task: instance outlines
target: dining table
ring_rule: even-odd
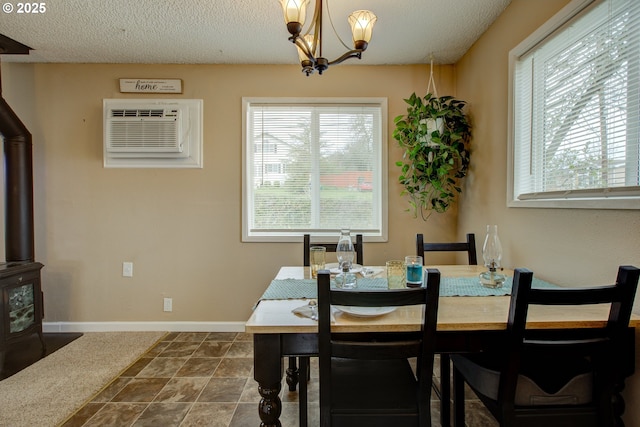
[[[316,280],[310,278],[309,267],[283,265],[258,301],[245,325],[245,332],[253,335],[254,377],[261,397],[258,407],[262,427],[279,427],[282,404],[279,396],[284,375],[284,357],[312,357],[318,355],[317,322],[313,317],[293,313],[314,305],[316,297]],[[503,286],[491,289],[480,284],[478,277],[487,267],[474,265],[439,265],[424,267],[441,271],[441,281],[435,351],[448,359],[449,354],[500,350],[505,338],[513,270],[505,269],[501,271],[507,278]],[[335,310],[332,332],[366,333],[410,332],[419,330],[422,323],[422,308],[418,306],[398,308],[382,315],[366,316]],[[527,328],[563,331],[569,328],[599,328],[605,326],[609,312],[609,305],[585,306],[568,311],[561,306],[532,306],[529,312]],[[359,267],[357,288],[386,288],[386,269],[382,267]],[[633,313],[624,347],[627,358],[625,377],[634,374],[635,340],[634,328],[640,324],[640,316]],[[441,387],[441,426],[449,426],[451,413],[449,387]],[[554,287],[561,286],[535,278],[532,287]],[[442,383],[450,375],[448,363],[440,363]],[[288,371],[286,381],[295,385],[298,380],[296,371]],[[621,426],[624,405],[615,404]],[[613,398],[621,401],[622,384]],[[307,423],[305,418],[300,425]]]

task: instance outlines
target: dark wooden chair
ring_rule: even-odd
[[[417,255],[424,257],[422,262],[426,264],[425,256],[425,252],[467,252],[469,265],[478,265],[475,238],[475,234],[468,233],[466,242],[431,243],[425,243],[423,234],[417,234],[416,239]]]
[[[422,256],[423,264],[426,264],[425,252],[467,252],[469,265],[477,265],[477,255],[475,238],[475,234],[468,233],[466,242],[441,242],[435,243],[429,242],[425,243],[423,234],[416,234],[416,245],[417,255]],[[441,419],[444,425],[450,421],[450,405],[451,393],[449,379],[451,375],[450,368],[450,359],[449,355],[444,353],[440,355],[440,387],[435,387],[434,389],[441,400]]]
[[[311,242],[311,238],[309,234],[304,234],[304,253],[303,266],[310,266],[310,252],[309,248],[312,246],[321,246],[326,248],[327,252],[336,252],[337,244],[337,238],[335,243],[323,243]],[[363,234],[356,234],[356,240],[353,245],[356,255],[356,263],[362,265],[364,264],[363,257]]]
[[[431,426],[430,401],[440,280],[440,271],[431,268],[428,272],[426,287],[388,290],[346,290],[331,288],[329,272],[325,270],[318,275],[319,347],[320,404],[320,427],[334,427]],[[355,334],[332,332],[331,305],[378,307],[414,305],[424,304],[424,321],[420,332],[359,333]],[[417,357],[415,374],[408,358]]]
[[[629,347],[629,334],[634,333],[628,327],[640,272],[636,267],[620,266],[615,285],[586,288],[531,289],[532,273],[525,269],[516,269],[515,273],[507,326],[508,334],[503,350],[469,355],[451,355],[454,366],[454,390],[455,426],[464,426],[464,382],[468,383],[501,426],[589,427],[622,425],[616,414],[613,402],[619,383],[632,372],[625,372],[633,363],[633,347]],[[608,319],[602,328],[565,330],[529,329],[526,324],[530,305],[565,305],[568,312],[576,306],[610,303]],[[630,364],[624,359],[631,358]]]
[[[295,391],[297,385],[300,385],[298,392],[299,396],[299,405],[300,425],[306,425],[307,415],[307,389],[306,384],[300,378],[305,378],[310,379],[309,363],[309,357],[289,357],[288,362],[287,377],[288,387],[290,391]],[[310,266],[310,247],[315,246],[320,246],[325,247],[327,252],[336,252],[337,246],[337,239],[335,243],[327,243],[311,242],[311,238],[310,234],[304,234],[303,241],[303,266]],[[354,244],[354,250],[356,254],[356,264],[363,265],[363,234],[356,234],[356,240]],[[302,372],[303,370],[307,372],[303,376]]]

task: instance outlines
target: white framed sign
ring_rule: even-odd
[[[154,79],[132,78],[123,78],[119,80],[121,93],[182,93],[182,79]]]

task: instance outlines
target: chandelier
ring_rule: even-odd
[[[354,47],[350,48],[342,41],[335,30],[329,12],[328,17],[336,37],[348,51],[331,62],[323,56],[322,45],[323,36],[322,13],[323,0],[316,0],[312,23],[305,33],[301,34],[305,22],[307,6],[311,0],[280,0],[283,9],[285,21],[290,35],[289,40],[295,44],[297,48],[303,72],[308,76],[317,70],[320,75],[331,65],[340,63],[350,58],[356,58],[361,59],[362,52],[366,50],[372,35],[372,30],[377,18],[372,12],[365,10],[354,11],[348,18],[352,32]]]

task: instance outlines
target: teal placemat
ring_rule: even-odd
[[[513,283],[513,278],[508,276],[502,287],[496,289],[488,288],[480,284],[478,277],[442,277],[441,282],[440,296],[506,296],[511,295],[511,291]],[[532,288],[557,288],[557,286],[534,277],[532,283]]]
[[[502,288],[496,289],[486,288],[480,284],[478,277],[443,277],[441,283],[440,296],[501,296],[510,295],[513,281],[511,277],[508,277]],[[317,298],[317,287],[316,280],[312,279],[283,279],[279,280],[273,280],[260,299],[312,299]],[[357,278],[357,285],[359,289],[387,289],[387,280],[383,278]],[[556,288],[557,286],[541,280],[534,277],[532,287],[537,288]]]
[[[317,284],[315,279],[283,279],[279,280],[273,280],[264,293],[261,299],[292,299],[317,298]],[[387,280],[379,278],[357,278],[357,286],[362,289],[387,289]]]

